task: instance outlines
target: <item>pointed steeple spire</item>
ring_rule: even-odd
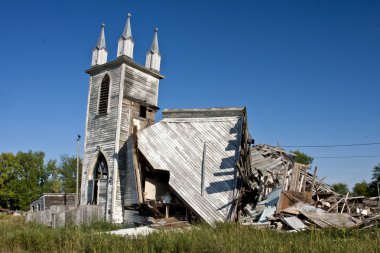
[[[158,38],[157,34],[158,32],[158,28],[155,28],[154,31],[154,35],[152,43],[150,50],[153,53],[159,53]]]
[[[98,39],[97,46],[95,46],[99,49],[105,49],[106,47],[105,36],[104,29],[105,25],[104,22],[101,26],[101,32]]]
[[[97,44],[95,48],[93,49],[92,62],[91,66],[104,64],[105,63],[107,62],[107,52],[105,38],[105,34],[104,29],[105,25],[104,22],[101,26],[101,30]]]
[[[158,34],[158,28],[155,28],[154,31],[154,35],[151,47],[146,55],[146,65],[145,63],[146,68],[148,68],[159,72],[160,71],[160,67],[161,55],[159,51],[158,41],[158,37],[157,32]]]
[[[134,42],[132,36],[130,20],[131,14],[129,13],[128,12],[126,24],[125,25],[124,30],[118,42],[117,58],[118,57],[122,55],[125,55],[131,58],[133,58],[133,54]]]
[[[125,26],[124,29],[122,36],[126,39],[130,38],[131,36],[132,38],[131,26],[130,21],[131,13],[128,13],[127,16],[127,21]]]

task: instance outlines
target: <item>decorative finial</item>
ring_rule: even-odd
[[[122,56],[120,55],[125,55],[131,58],[133,58],[133,52],[134,42],[132,37],[131,24],[131,13],[127,13],[127,19],[125,24],[124,29],[118,43],[117,57]]]
[[[158,28],[156,28],[158,27],[154,28],[154,35],[152,43],[150,50],[153,53],[159,53],[158,40],[157,32],[158,34]]]
[[[105,25],[103,22],[101,25],[101,29],[100,33],[96,46],[93,51],[92,61],[91,66],[97,65],[101,65],[107,62],[107,51],[106,47],[105,34],[104,29]]]
[[[158,40],[158,28],[156,27],[155,26],[154,31],[153,40],[150,48],[146,56],[146,62],[145,67],[152,70],[160,72],[160,67],[161,55],[159,51]]]
[[[100,49],[106,48],[105,36],[104,31],[105,24],[103,23],[102,22],[101,29],[101,30],[99,38],[97,44],[97,48]]]
[[[132,37],[131,26],[130,21],[131,13],[128,13],[127,15],[127,19],[122,35],[124,38],[125,39],[131,38]]]

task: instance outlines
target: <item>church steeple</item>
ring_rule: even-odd
[[[134,41],[133,40],[132,36],[130,20],[131,14],[129,13],[128,12],[126,24],[125,25],[124,30],[118,42],[117,58],[118,57],[122,55],[125,55],[131,58],[133,58]]]
[[[155,28],[154,31],[154,35],[152,43],[150,50],[153,53],[159,53],[158,38],[157,34],[158,32],[158,28]]]
[[[92,66],[97,65],[101,65],[107,62],[107,51],[106,46],[104,29],[105,25],[103,23],[101,27],[101,32],[99,36],[99,38],[96,46],[93,50],[91,67]]]
[[[142,201],[141,191],[138,191],[140,181],[135,169],[138,165],[131,154],[135,151],[136,143],[133,137],[138,131],[154,123],[156,113],[158,109],[158,96],[160,80],[164,78],[159,72],[161,58],[158,47],[157,30],[155,30],[153,42],[147,57],[147,68],[137,63],[132,59],[133,53],[133,43],[130,19],[131,15],[128,14],[123,32],[118,41],[118,57],[107,62],[107,52],[103,24],[101,29],[99,39],[93,51],[92,60],[92,67],[86,71],[90,75],[86,122],[85,141],[82,175],[81,194],[81,205],[93,204],[103,206],[105,218],[116,223],[134,223],[133,215],[135,207],[139,205]]]
[[[159,28],[155,28],[154,31],[154,35],[151,47],[146,55],[146,65],[145,63],[146,68],[148,68],[159,72],[160,71],[160,67],[161,55],[159,51],[158,40],[158,35],[157,37],[158,29]]]

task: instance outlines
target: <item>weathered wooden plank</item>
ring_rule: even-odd
[[[354,218],[348,214],[342,213],[317,213],[305,212],[301,212],[308,220],[312,222],[318,226],[322,228],[330,227],[339,228],[351,228],[356,227],[361,224],[361,221]]]
[[[223,116],[224,117],[243,116],[244,114],[243,109],[245,108],[209,108],[205,109],[183,109],[175,110],[165,109],[163,112],[163,117],[166,118],[198,118],[215,117],[219,117]]]
[[[157,106],[158,79],[151,77],[145,75],[139,71],[128,67],[126,67],[125,74],[125,82],[124,95],[128,96],[145,101],[149,104]]]

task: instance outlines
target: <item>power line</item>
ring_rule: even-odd
[[[373,142],[371,143],[363,143],[345,144],[340,144],[322,145],[280,145],[281,147],[292,148],[325,148],[342,147],[360,146],[361,146],[380,145],[380,142]]]
[[[298,118],[274,119],[255,120],[255,124],[258,123],[277,122],[290,122],[301,121],[318,120],[335,119],[333,120],[342,119],[354,119],[370,116],[378,116],[380,112],[372,112],[374,113],[356,114],[338,114],[326,116],[320,116],[306,117]]]
[[[376,157],[380,157],[380,155],[358,155],[354,156],[332,156],[318,157],[314,157],[312,158],[319,159],[337,159],[354,158],[367,158]]]

